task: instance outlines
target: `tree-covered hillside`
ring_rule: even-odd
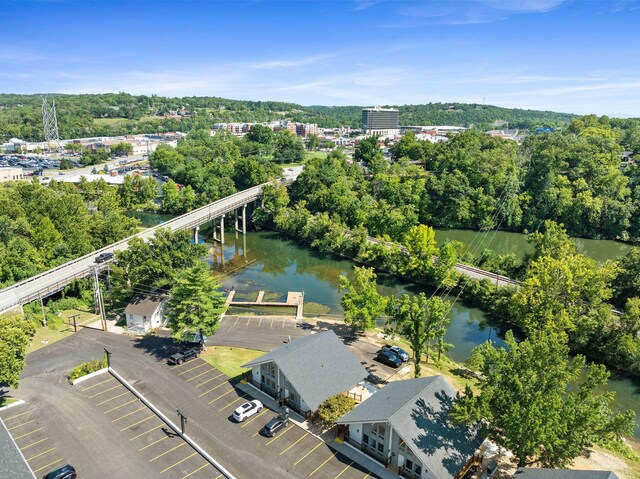
[[[71,95],[51,94],[49,98],[55,100],[61,139],[66,138],[175,131],[190,131],[195,128],[210,128],[215,122],[262,122],[281,119],[316,123],[322,127],[338,127],[343,125],[359,128],[361,120],[361,106],[328,107],[322,106],[306,107],[292,103],[231,100],[217,97],[193,97],[173,98],[141,95],[137,96],[124,93]],[[453,104],[400,105],[400,125],[452,125],[490,129],[495,122],[502,122],[509,127],[526,128],[567,125],[573,116],[568,114],[530,110],[508,109],[484,105],[454,103]],[[14,137],[30,141],[43,141],[43,133],[40,95],[0,94],[0,142]],[[170,118],[165,115],[181,110],[187,114],[180,119]]]
[[[445,125],[471,127],[488,129],[493,127],[495,123],[505,125],[502,127],[515,128],[556,127],[568,124],[575,115],[545,111],[501,108],[496,106],[487,105],[456,103],[431,103],[418,105],[385,106],[392,108],[398,108],[400,112],[400,125]],[[327,107],[323,106],[313,106],[308,108],[317,114],[319,125],[321,118],[329,122],[333,120],[338,123],[355,127],[360,127],[362,106]]]

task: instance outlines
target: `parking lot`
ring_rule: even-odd
[[[219,478],[224,476],[181,438],[176,434],[134,395],[115,378],[108,374],[102,374],[75,386],[79,394],[96,409],[96,415],[103,418],[104,425],[101,432],[108,435],[112,441],[120,442],[123,450],[130,454],[138,454],[148,462],[149,477],[186,479]]]
[[[345,456],[331,448],[315,436],[293,423],[272,438],[263,437],[260,433],[261,428],[278,414],[266,408],[239,424],[235,424],[236,433],[247,447],[258,447],[267,461],[274,463],[289,471],[296,477],[315,477],[333,479],[341,478],[362,479],[375,476]],[[172,372],[184,383],[183,391],[190,392],[206,404],[218,421],[232,422],[231,416],[234,410],[244,402],[254,398],[235,387],[234,382],[200,358],[171,368]]]
[[[52,433],[53,428],[49,423],[47,414],[42,415],[39,408],[23,405],[3,411],[0,416],[29,465],[38,478],[50,471],[64,465],[68,462],[67,451],[60,449],[58,443]]]
[[[225,316],[221,322],[218,331],[209,341],[210,345],[245,347],[261,350],[269,351],[279,347],[290,338],[295,339],[310,334],[314,327],[310,324],[298,321],[290,317],[281,317],[269,316],[263,317]]]

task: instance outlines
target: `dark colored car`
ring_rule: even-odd
[[[96,257],[95,260],[96,263],[102,263],[113,259],[115,256],[113,252],[103,252]]]
[[[396,368],[400,367],[402,364],[402,360],[400,359],[394,354],[388,351],[380,350],[375,358],[375,359],[380,362],[389,366]]]
[[[168,359],[169,364],[175,364],[177,365],[190,360],[198,357],[200,353],[200,350],[195,348],[189,348],[191,349],[186,349],[179,352],[170,356],[169,361]]]
[[[279,416],[272,419],[264,426],[262,430],[262,434],[268,437],[272,437],[280,430],[287,427],[289,424],[289,419],[285,417]]]
[[[43,477],[43,479],[76,479],[77,475],[74,467],[68,464],[60,468],[50,472]]]
[[[404,350],[398,346],[386,344],[380,349],[383,351],[387,351],[393,354],[399,358],[402,362],[408,362],[409,360],[409,354]]]
[[[183,333],[181,344],[184,347],[198,348],[203,349],[204,345],[207,339],[206,335],[201,336],[199,332],[187,331]]]

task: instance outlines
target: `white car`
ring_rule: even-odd
[[[243,422],[244,420],[261,411],[264,405],[258,400],[252,400],[244,403],[234,411],[233,418],[238,422]]]

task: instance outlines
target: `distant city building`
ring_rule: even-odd
[[[399,134],[399,110],[395,109],[387,109],[377,107],[373,108],[366,108],[362,109],[362,129],[364,134],[367,135],[386,136],[391,137]]]
[[[22,168],[17,168],[10,167],[6,168],[0,168],[0,182],[6,182],[11,181],[20,180],[24,179],[23,170]]]
[[[311,135],[318,135],[319,131],[317,124],[305,123],[296,124],[296,135],[305,137]]]

